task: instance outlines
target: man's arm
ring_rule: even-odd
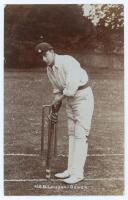
[[[57,95],[56,96],[56,97],[53,101],[51,105],[52,107],[51,113],[50,113],[48,117],[53,123],[57,123],[58,119],[58,113],[62,104],[62,100],[64,97],[64,95],[59,95],[61,94]]]
[[[66,79],[66,83],[65,87],[63,91],[63,95],[73,97],[76,93],[80,83],[81,75],[81,69],[80,64],[77,60],[70,56],[66,56],[65,62],[64,65]]]
[[[80,78],[81,73],[80,75],[80,66],[79,62],[72,57],[71,56],[67,56],[65,60],[64,66],[65,66],[66,81],[66,85],[64,89],[62,95],[60,92],[59,95],[56,95],[55,99],[54,99],[52,104],[56,104],[57,102],[61,101],[67,96],[74,96],[77,91],[77,90],[79,86]]]
[[[58,95],[57,94],[54,100],[53,99],[52,105],[55,106],[61,102],[65,97],[65,95],[61,94]]]

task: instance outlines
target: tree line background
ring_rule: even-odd
[[[110,54],[123,55],[124,26],[123,28],[123,5],[118,4],[112,5],[104,4],[99,6],[97,5],[85,5],[69,4],[61,5],[63,4],[48,5],[45,4],[41,5],[6,5],[4,12],[5,13],[4,20],[4,35],[5,49],[5,67],[10,68],[16,67],[27,68],[34,67],[38,67],[40,63],[40,58],[36,55],[34,50],[37,43],[41,42],[46,41],[52,44],[55,48],[58,53],[67,53],[72,54],[74,53],[85,54],[85,56],[88,51],[92,54]]]

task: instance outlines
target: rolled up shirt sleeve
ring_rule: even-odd
[[[56,87],[57,86],[53,83],[55,82],[52,82],[53,90],[53,94],[63,93]]]
[[[53,94],[56,94],[61,93],[59,89],[57,88],[53,88]]]
[[[81,74],[81,70],[79,62],[76,61],[73,57],[67,56],[67,58],[65,60],[65,67],[66,81],[66,85],[63,91],[63,95],[68,96],[74,96],[76,93],[80,83]]]

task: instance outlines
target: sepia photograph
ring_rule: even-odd
[[[68,4],[6,4],[4,7],[4,184],[4,196],[56,196],[60,195],[64,196],[104,195],[123,196],[125,191],[124,176],[124,152],[125,148],[124,135],[124,4]]]

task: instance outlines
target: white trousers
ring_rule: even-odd
[[[87,155],[88,145],[87,137],[89,133],[91,127],[91,123],[94,107],[94,99],[92,91],[90,87],[87,88],[82,90],[78,90],[75,96],[73,97],[67,97],[66,108],[68,125],[69,145],[68,164],[68,171],[72,174],[79,177],[83,177],[84,175],[84,167]]]

